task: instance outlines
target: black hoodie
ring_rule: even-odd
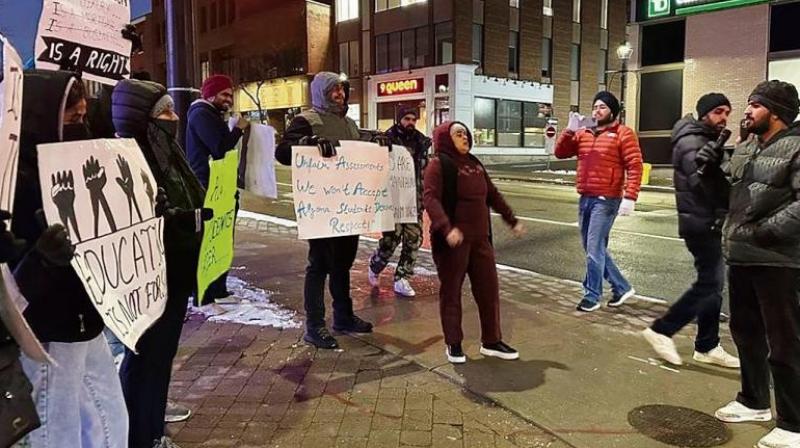
[[[25,254],[20,262],[14,264],[14,274],[20,290],[29,303],[23,314],[37,337],[43,342],[75,342],[91,340],[99,335],[105,325],[90,299],[80,279],[71,266],[52,266],[33,247],[44,230],[35,213],[42,208],[42,193],[40,188],[37,155],[37,145],[61,141],[63,110],[66,96],[73,82],[79,82],[72,72],[31,70],[24,73],[24,91],[21,127],[20,156],[12,224],[12,230],[17,237],[25,240],[27,245]]]

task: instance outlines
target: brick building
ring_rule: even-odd
[[[732,103],[733,110],[729,126],[735,133],[744,113],[747,97],[757,83],[766,79],[782,79],[800,86],[800,34],[796,33],[797,20],[800,16],[800,1],[741,0],[734,2],[723,0],[634,0],[636,22],[631,27],[630,40],[634,48],[629,68],[627,95],[629,99],[627,120],[639,133],[645,160],[657,164],[669,163],[671,158],[670,131],[674,123],[684,114],[693,113],[697,99],[703,94],[714,91],[726,94]]]
[[[477,154],[534,156],[546,154],[544,129],[556,120],[564,124],[570,109],[589,113],[594,94],[600,89],[620,90],[619,63],[614,51],[625,39],[628,5],[625,0],[335,0],[334,54],[336,67],[351,78],[353,113],[363,127],[384,129],[391,125],[397,106],[409,104],[419,106],[423,116],[418,127],[427,132],[446,119],[458,119],[474,129]]]

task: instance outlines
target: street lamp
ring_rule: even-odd
[[[620,72],[621,80],[621,105],[620,120],[623,124],[625,121],[625,104],[626,84],[626,80],[628,69],[628,62],[633,52],[633,49],[629,42],[625,41],[618,46],[616,50],[617,57],[621,62],[621,68]]]

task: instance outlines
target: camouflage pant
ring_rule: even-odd
[[[409,278],[412,275],[417,256],[417,251],[421,246],[423,241],[422,226],[418,223],[408,223],[404,224],[396,224],[395,231],[384,232],[382,237],[379,241],[379,246],[373,255],[370,260],[370,269],[375,273],[379,273],[385,268],[398,245],[402,242],[402,248],[400,257],[395,274],[395,281],[405,278]]]

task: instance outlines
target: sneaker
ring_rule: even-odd
[[[158,440],[154,440],[153,444],[153,448],[179,448],[181,447],[174,442],[173,442],[171,438],[165,436]]]
[[[715,365],[727,368],[740,368],[740,359],[726,352],[721,345],[719,345],[705,354],[697,351],[694,352],[693,359],[698,362]]]
[[[338,344],[335,338],[331,336],[327,329],[324,327],[312,328],[308,328],[305,333],[304,340],[318,348],[325,349],[334,349],[338,348]]]
[[[165,423],[175,423],[187,420],[192,415],[192,411],[187,407],[181,405],[171,400],[168,400],[166,405],[165,414]]]
[[[481,344],[480,353],[485,356],[495,357],[506,360],[515,360],[519,358],[519,354],[518,351],[501,341],[493,344]]]
[[[401,279],[394,282],[394,289],[395,293],[405,297],[414,297],[416,294],[415,290],[412,287],[407,279]]]
[[[636,291],[632,288],[626,292],[619,297],[615,297],[606,304],[610,307],[618,307],[624,304],[627,300],[635,295]]]
[[[333,328],[335,331],[347,333],[371,333],[373,329],[373,325],[368,322],[363,320],[357,316],[353,315],[348,323],[338,323],[334,322]]]
[[[650,343],[655,352],[664,360],[674,365],[682,365],[683,363],[681,358],[677,351],[674,341],[671,338],[653,331],[651,328],[647,328],[641,333],[645,340]]]
[[[601,307],[599,302],[592,302],[591,300],[583,298],[580,302],[576,308],[578,311],[585,312],[592,312],[597,310]]]
[[[766,409],[758,410],[749,408],[737,401],[732,401],[725,406],[719,409],[715,413],[715,417],[719,420],[727,423],[758,422],[768,421],[772,419],[771,409]]]
[[[757,448],[800,448],[800,432],[792,432],[779,428],[775,428],[758,441]]]
[[[461,344],[446,345],[446,352],[447,358],[450,363],[457,364],[462,364],[466,362],[466,357],[462,349]]]
[[[371,268],[368,268],[368,280],[370,285],[375,288],[379,287],[379,279],[380,275],[378,272],[377,274],[373,272]]]

